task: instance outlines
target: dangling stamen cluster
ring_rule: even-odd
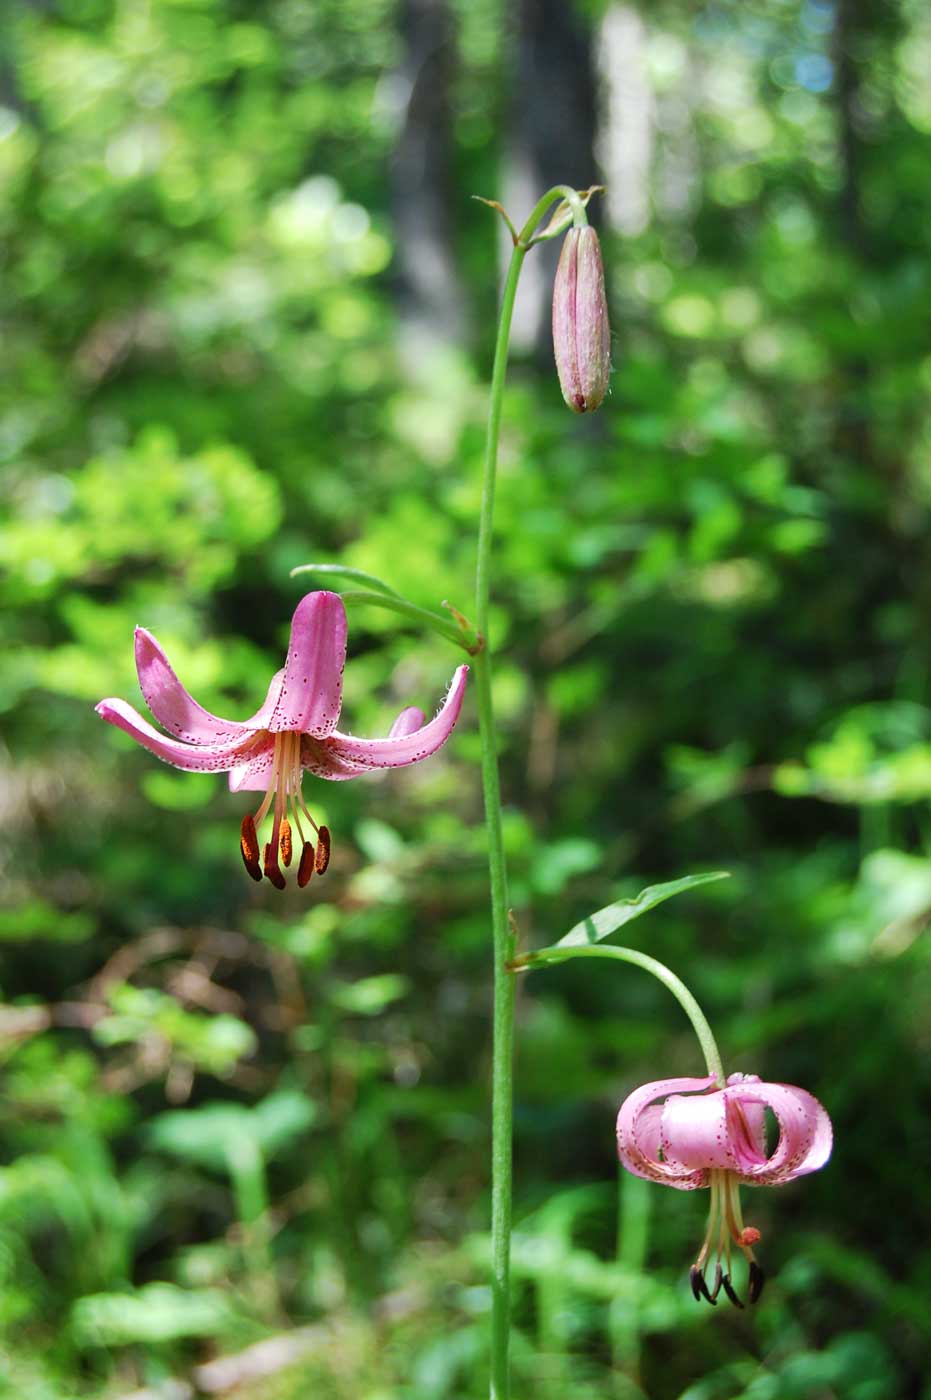
[[[708,1227],[702,1248],[690,1272],[691,1289],[696,1300],[704,1299],[714,1306],[722,1289],[733,1305],[743,1310],[744,1304],[734,1289],[731,1279],[731,1255],[734,1244],[742,1251],[748,1263],[748,1300],[753,1305],[762,1294],[765,1276],[753,1253],[752,1246],[760,1240],[760,1233],[756,1228],[743,1226],[739,1196],[739,1185],[732,1172],[712,1168],[709,1183],[711,1196]],[[715,1255],[715,1272],[710,1290],[705,1278],[705,1268],[712,1251]]]
[[[246,870],[254,880],[260,881],[265,875],[278,890],[286,888],[286,879],[281,869],[281,862],[287,869],[292,863],[294,851],[291,821],[294,822],[301,844],[297,875],[298,887],[305,887],[314,873],[321,875],[326,871],[330,856],[330,835],[327,826],[318,826],[307,809],[302,794],[301,732],[283,731],[275,734],[272,767],[268,788],[257,812],[244,816],[241,828],[241,851]],[[260,864],[258,830],[271,807],[273,820],[271,836],[265,847]],[[305,837],[301,822],[302,814],[317,837],[317,846]]]

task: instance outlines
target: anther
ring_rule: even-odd
[[[298,886],[303,888],[310,880],[314,872],[315,862],[315,854],[313,844],[305,840],[303,846],[297,876]]]
[[[722,1274],[722,1286],[727,1296],[733,1305],[742,1310],[745,1307],[734,1289],[728,1274]]]
[[[702,1269],[697,1265],[693,1265],[690,1269],[689,1276],[691,1289],[695,1299],[699,1302],[703,1298],[715,1306],[715,1299],[709,1292],[706,1285]]]
[[[262,878],[262,872],[259,862],[259,846],[253,816],[248,814],[242,819],[241,830],[241,851],[244,864],[247,871],[253,879],[260,882]]]
[[[712,1288],[709,1295],[709,1301],[715,1303],[722,1286],[723,1280],[723,1273],[720,1261],[718,1261],[716,1265],[714,1281]]]
[[[272,852],[271,843],[266,843],[264,850],[264,874],[277,889],[282,890],[286,888],[286,880],[277,863],[277,852]]]
[[[322,875],[328,867],[330,856],[330,834],[328,828],[322,824],[317,831],[318,841],[315,860],[315,869],[317,874]]]
[[[286,867],[290,867],[293,852],[291,826],[286,817],[281,820],[279,842],[281,857],[283,862]]]
[[[750,1304],[757,1303],[762,1293],[765,1282],[765,1274],[759,1264],[754,1261],[749,1266],[748,1296]]]

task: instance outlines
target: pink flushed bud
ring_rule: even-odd
[[[603,267],[598,237],[592,226],[570,228],[565,238],[555,278],[552,322],[555,359],[563,398],[571,410],[581,414],[598,408],[607,393],[610,371],[610,335]]]

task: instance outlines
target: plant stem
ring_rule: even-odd
[[[474,662],[481,745],[481,760],[491,896],[494,966],[491,1177],[492,1181],[492,1307],[491,1400],[508,1400],[510,1389],[509,1345],[510,1335],[510,1252],[512,1205],[513,1060],[515,980],[509,965],[515,954],[515,940],[509,921],[506,863],[504,851],[497,741],[492,692],[492,654],[488,636],[491,557],[498,448],[512,315],[520,272],[532,235],[547,209],[557,200],[567,199],[577,220],[585,221],[584,208],[575,191],[560,185],[549,190],[538,203],[514,243],[501,302],[489,402],[476,573],[476,625],[481,645]]]
[[[696,999],[677,975],[657,959],[636,950],[617,945],[594,944],[550,948],[521,956],[513,965],[514,971],[527,971],[560,963],[579,957],[597,958],[620,961],[637,966],[655,976],[676,999],[689,1019],[699,1041],[706,1063],[708,1075],[715,1077],[720,1087],[724,1087],[725,1079],[721,1057],[711,1028]]]

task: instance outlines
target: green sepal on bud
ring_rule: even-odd
[[[554,282],[552,323],[555,360],[563,397],[572,412],[583,413],[597,409],[606,395],[610,374],[610,333],[603,267],[598,236],[593,228],[587,225],[570,229],[565,238]]]

